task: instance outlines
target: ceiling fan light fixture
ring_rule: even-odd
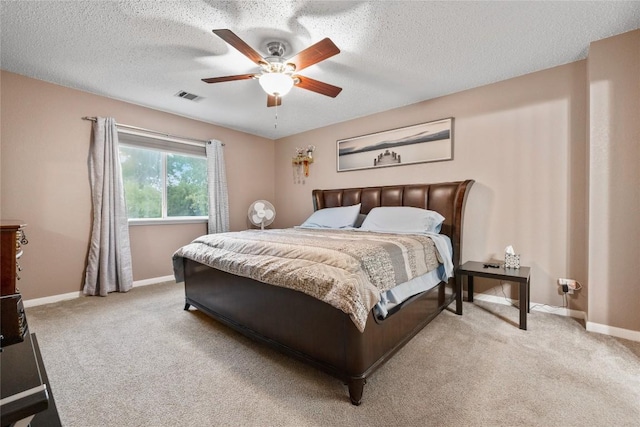
[[[294,85],[294,80],[290,75],[282,73],[264,73],[259,78],[259,83],[265,92],[270,95],[281,97],[288,93]]]

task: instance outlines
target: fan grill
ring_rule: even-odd
[[[250,205],[248,212],[248,217],[250,222],[255,226],[259,226],[263,231],[265,226],[269,226],[274,221],[276,213],[274,206],[269,202],[265,200],[257,200]]]

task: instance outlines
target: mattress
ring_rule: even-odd
[[[374,314],[380,319],[385,318],[393,308],[415,295],[429,290],[438,285],[441,281],[437,269],[409,281],[401,284],[385,292],[381,293],[379,302],[374,307]]]

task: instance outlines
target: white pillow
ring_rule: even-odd
[[[402,206],[378,207],[372,209],[365,219],[360,229],[366,231],[392,232],[399,233],[422,233],[426,232],[439,233],[443,222],[445,218],[437,212],[419,208]]]
[[[353,227],[360,211],[361,204],[351,206],[328,208],[317,210],[299,227],[308,228],[342,228]]]

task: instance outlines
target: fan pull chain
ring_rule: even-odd
[[[275,95],[275,120],[274,129],[277,129],[278,113],[278,95]]]

